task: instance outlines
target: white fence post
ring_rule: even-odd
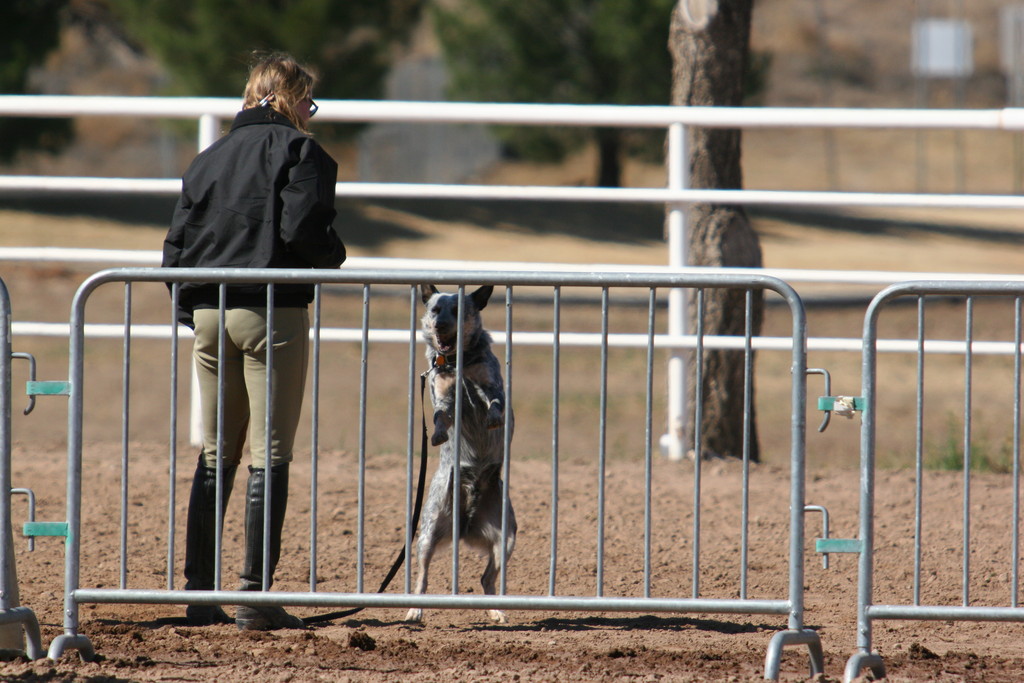
[[[675,348],[671,353],[668,364],[668,400],[667,433],[661,437],[661,452],[672,460],[681,460],[685,454],[684,434],[687,409],[686,376],[687,371],[686,350]],[[686,189],[688,185],[688,155],[685,126],[679,122],[669,126],[668,145],[668,188],[674,190]],[[669,249],[669,265],[673,268],[684,268],[687,264],[686,204],[669,204],[667,237]],[[669,334],[675,336],[686,335],[687,326],[687,299],[685,289],[674,289],[669,291]]]
[[[215,115],[207,113],[200,116],[198,123],[198,151],[201,152],[214,142],[218,137],[218,130],[219,120]]]

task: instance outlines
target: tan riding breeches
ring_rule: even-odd
[[[241,308],[229,308],[225,314],[225,351],[223,359],[224,388],[223,397],[223,461],[225,466],[239,464],[248,431],[252,467],[265,468],[266,441],[267,321],[265,308]],[[294,440],[301,412],[308,358],[309,317],[306,308],[274,308],[273,374],[270,455],[271,466],[291,462]],[[218,309],[199,309],[194,312],[195,330],[194,356],[202,404],[204,466],[211,468],[216,467],[218,435]]]

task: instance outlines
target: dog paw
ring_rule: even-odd
[[[446,431],[442,432],[434,432],[431,438],[431,442],[432,446],[438,446],[450,440]]]
[[[500,610],[488,610],[489,617],[494,623],[499,624],[507,624],[508,622],[507,618],[504,612]]]
[[[423,614],[422,609],[416,608],[411,608],[407,613],[404,619],[405,622],[410,623],[423,623]]]

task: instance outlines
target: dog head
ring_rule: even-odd
[[[421,320],[424,340],[433,351],[443,356],[455,353],[458,336],[458,294],[441,293],[434,285],[420,285],[420,293],[425,306],[425,312]],[[483,330],[480,312],[486,305],[493,291],[493,286],[483,286],[463,296],[463,344],[464,348],[472,344]]]

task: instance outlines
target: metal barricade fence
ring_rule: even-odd
[[[862,390],[861,465],[859,539],[848,542],[852,552],[859,552],[857,650],[847,661],[844,680],[851,681],[867,668],[878,678],[885,676],[884,658],[873,649],[872,626],[876,620],[915,620],[1024,622],[1024,609],[1019,602],[1022,310],[1024,284],[1007,282],[919,281],[894,284],[876,295],[866,313],[863,335]],[[896,416],[891,403],[882,407],[893,384],[907,381],[902,373],[879,373],[878,345],[881,316],[900,297],[916,297],[916,403],[911,420],[906,409]],[[881,511],[874,506],[879,434],[891,437],[893,432],[913,429],[915,484],[905,501],[888,500]],[[981,476],[977,461],[987,456],[980,450],[975,430],[981,417],[997,421],[996,429],[1006,436],[1003,468],[1012,473],[1012,500],[1000,501],[990,496],[980,503],[972,498],[972,485]],[[962,434],[951,450],[952,463],[933,463],[937,445],[930,441],[926,426],[932,402],[949,411],[938,398],[949,398],[951,389],[963,392]],[[950,298],[964,305],[963,342],[940,341],[926,337],[926,301],[945,306],[940,317],[948,321]],[[960,471],[961,528],[929,528],[929,510],[950,502],[953,482],[935,467],[955,467]],[[907,585],[885,587],[884,601],[879,601],[876,571],[879,548],[890,556],[900,554],[899,566],[913,567]],[[925,354],[942,344],[945,353],[962,354],[962,383],[955,378],[955,367],[942,367],[933,391],[925,379]],[[984,369],[986,381],[1007,382],[1004,403],[979,407],[972,404],[972,384]],[[958,578],[959,595],[943,595],[925,586],[926,571]],[[975,308],[1000,305],[995,317],[1005,323],[998,328],[981,330],[975,322]],[[983,556],[971,534],[985,535],[986,545],[998,544],[1003,556]],[[996,510],[998,530],[984,528],[974,519],[983,509]],[[876,527],[902,537],[879,545]],[[987,369],[982,361],[991,358],[1002,362],[996,369]],[[991,580],[997,566],[1007,580]],[[986,581],[971,565],[986,568]],[[890,512],[896,508],[903,517],[896,520]],[[952,545],[959,530],[959,549]],[[912,510],[913,528],[905,512]],[[939,491],[928,492],[929,482]]]
[[[5,283],[0,278],[0,629],[15,626],[24,631],[25,651],[30,658],[37,658],[42,655],[41,638],[38,622],[32,610],[16,604],[17,587],[12,538],[11,495],[13,487],[11,461],[12,376],[11,365],[14,356],[11,345],[11,330],[12,318],[10,297]],[[8,638],[5,632],[5,641],[19,638]]]
[[[92,603],[183,604],[321,607],[434,608],[785,615],[787,623],[768,643],[765,676],[777,679],[783,646],[807,645],[812,674],[824,670],[819,635],[804,626],[803,580],[806,365],[806,320],[802,302],[794,290],[781,280],[757,274],[546,273],[505,271],[158,269],[130,268],[101,271],[83,282],[72,303],[70,345],[64,634],[50,643],[49,656],[55,659],[71,648],[90,658],[93,645],[80,630],[79,605]],[[408,341],[408,359],[389,363],[385,372],[402,377],[408,409],[403,419],[394,407],[388,431],[406,434],[406,480],[402,524],[406,557],[411,547],[414,446],[418,439],[416,380],[419,292],[421,282],[465,291],[467,284],[505,286],[505,332],[492,331],[495,343],[505,345],[506,409],[517,402],[512,387],[523,380],[511,358],[518,331],[513,327],[514,291],[520,287],[549,302],[554,318],[545,343],[553,349],[551,413],[551,475],[549,561],[548,581],[513,595],[507,590],[505,562],[501,563],[498,595],[482,595],[458,591],[458,551],[453,547],[451,594],[412,594],[407,561],[403,592],[374,593],[364,588],[366,541],[376,532],[367,529],[367,409],[381,399],[396,406],[403,400],[393,392],[383,399],[372,394],[367,361],[379,330],[370,329],[371,288],[408,297],[408,328],[398,335]],[[217,542],[216,590],[187,592],[175,587],[176,465],[178,458],[178,333],[173,310],[182,282],[220,283],[222,302],[228,284],[268,283],[268,301],[273,301],[275,288],[285,284],[313,284],[311,344],[311,424],[310,499],[293,506],[309,523],[309,590],[250,591],[220,590],[222,542]],[[758,539],[748,532],[750,478],[755,476],[745,452],[737,493],[742,499],[735,549],[739,564],[738,582],[713,598],[700,582],[702,517],[716,511],[700,505],[702,458],[695,458],[692,472],[679,480],[692,486],[692,525],[688,531],[681,520],[668,520],[672,537],[656,537],[660,526],[652,521],[652,442],[653,366],[656,349],[692,348],[696,363],[695,398],[700,399],[704,350],[715,346],[716,338],[705,334],[702,320],[705,291],[721,289],[746,291],[746,336],[718,339],[745,359],[747,409],[752,399],[754,294],[780,296],[792,322],[788,502],[772,501],[770,510],[787,530],[786,539]],[[93,484],[83,492],[83,413],[87,400],[85,341],[86,306],[97,289],[112,283],[124,283],[122,447],[120,486],[119,576],[116,587],[82,586],[82,554],[93,550],[89,527],[83,524],[83,509],[100,502],[92,492],[104,489]],[[160,587],[137,573],[129,586],[129,560],[141,547],[127,512],[130,506],[159,504],[132,493],[140,476],[152,476],[152,465],[129,476],[131,381],[133,286],[139,283],[168,283],[172,287],[167,319],[171,324],[169,387],[169,448],[167,468],[166,584]],[[351,474],[356,492],[356,530],[347,547],[355,558],[355,577],[340,577],[334,585],[319,578],[318,506],[324,494],[318,487],[323,382],[320,332],[325,309],[325,288],[338,285],[362,288],[362,336],[345,357],[359,360],[358,449]],[[590,418],[597,432],[594,530],[567,529],[559,525],[560,421],[560,372],[563,337],[561,295],[563,286],[599,293],[601,312],[599,331],[590,332],[599,349],[597,415]],[[645,423],[634,430],[643,434],[643,458],[630,473],[644,483],[641,530],[643,551],[627,558],[640,586],[630,591],[606,581],[604,568],[613,566],[605,548],[609,484],[605,475],[609,460],[609,353],[617,337],[646,352]],[[558,573],[567,572],[565,540],[597,532],[593,561],[593,594],[565,594],[556,588]],[[689,290],[697,310],[697,334],[684,338],[657,333],[657,291]],[[647,304],[646,329],[639,335],[610,329],[611,288],[648,294],[629,298]],[[787,574],[784,594],[753,598],[747,588],[750,548],[772,556],[762,565]],[[156,377],[161,360],[146,366],[144,395],[151,399],[163,391]],[[519,404],[518,430],[539,429],[536,413]],[[509,483],[510,439],[506,432],[504,482]],[[397,512],[403,498],[396,490],[384,504]],[[703,452],[700,427],[694,433],[694,453]],[[657,539],[660,563],[655,571],[651,546]],[[322,590],[326,584],[351,590]],[[266,359],[272,375],[273,352]]]

